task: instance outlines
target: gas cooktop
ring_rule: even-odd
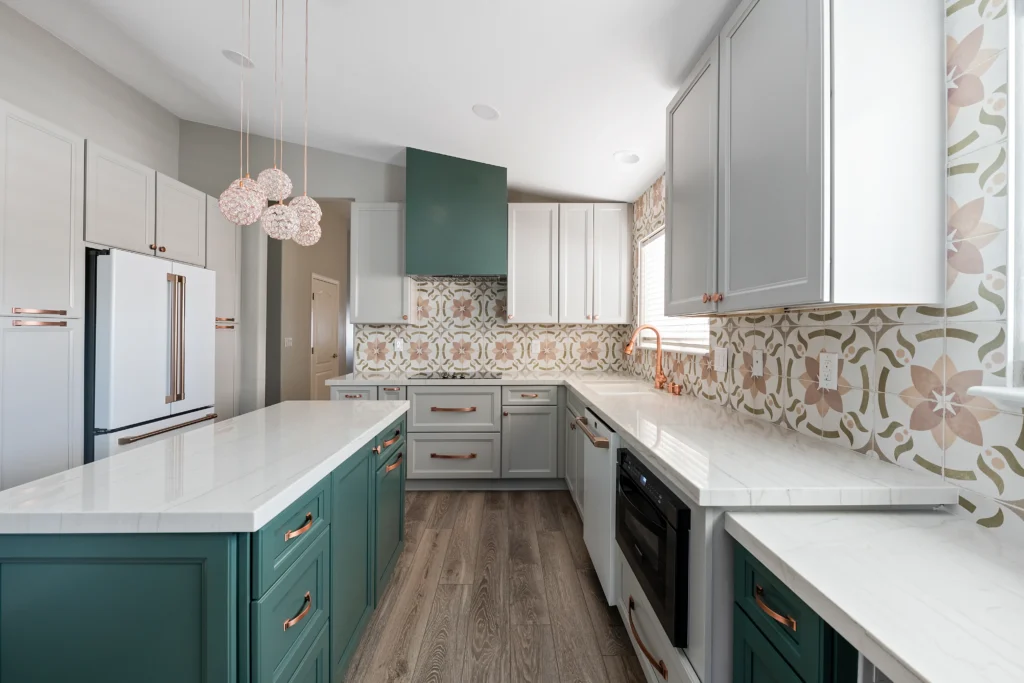
[[[409,379],[420,380],[498,380],[502,378],[502,374],[500,373],[482,371],[478,372],[451,372],[444,371],[440,372],[427,372],[409,376]]]

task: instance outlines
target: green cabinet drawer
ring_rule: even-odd
[[[375,537],[376,555],[376,598],[379,602],[393,570],[402,546],[404,531],[405,448],[402,448],[395,453],[389,461],[376,471],[376,533]]]
[[[330,665],[329,650],[329,625],[325,625],[309,650],[301,659],[295,672],[288,681],[288,683],[329,683],[329,669]]]
[[[830,648],[826,642],[827,628],[821,618],[745,549],[737,543],[735,547],[734,570],[735,574],[734,599],[750,620],[806,683],[822,681]]]
[[[378,466],[382,465],[389,460],[400,446],[405,436],[405,417],[404,415],[391,425],[381,432],[376,438],[374,444],[374,452],[378,457]]]
[[[751,621],[739,606],[735,604],[734,609],[733,670],[733,683],[804,683],[793,669]]]
[[[254,599],[260,598],[273,586],[319,534],[329,523],[330,516],[329,503],[330,477],[325,477],[321,482],[254,534],[253,547],[252,590]]]
[[[327,621],[330,602],[330,538],[326,525],[267,594],[251,605],[251,629],[253,660],[252,683],[281,683],[288,681],[301,656],[308,650]]]

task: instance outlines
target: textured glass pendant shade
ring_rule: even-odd
[[[220,196],[218,203],[219,209],[226,219],[237,225],[249,225],[255,223],[260,217],[267,205],[267,199],[263,190],[258,183],[250,178],[243,178],[235,180]]]
[[[258,177],[258,182],[266,193],[268,199],[272,201],[281,201],[287,198],[291,194],[293,186],[291,179],[282,169],[274,168],[266,169],[261,172]]]
[[[306,227],[300,228],[299,232],[293,237],[294,241],[301,246],[307,247],[315,245],[321,237],[322,231],[319,224],[314,224],[310,227]]]
[[[277,204],[269,207],[264,211],[261,221],[263,228],[268,235],[274,239],[283,240],[291,238],[299,231],[300,223],[298,213],[293,209],[283,204]]]
[[[322,210],[318,203],[313,199],[304,194],[293,198],[288,204],[299,213],[301,229],[306,229],[311,228],[319,223],[322,217]]]

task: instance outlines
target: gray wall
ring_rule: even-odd
[[[174,177],[178,176],[179,138],[179,119],[171,113],[101,68],[55,37],[5,5],[0,4],[0,98],[125,156]]]
[[[309,196],[328,199],[337,198],[368,202],[405,201],[405,168],[318,149],[309,148]],[[216,197],[238,176],[239,158],[239,135],[236,131],[182,120],[180,131],[180,181]],[[260,171],[273,165],[273,145],[271,139],[253,135],[250,140],[251,161],[250,172],[254,178]],[[285,142],[285,170],[294,182],[295,194],[302,194],[302,146]]]

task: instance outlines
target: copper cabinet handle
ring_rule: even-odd
[[[433,406],[431,408],[431,412],[461,412],[468,413],[477,411],[477,407],[446,408],[442,407]]]
[[[610,442],[608,438],[595,435],[595,434],[588,429],[586,417],[578,417],[575,421],[594,446],[601,449],[608,449],[610,446]]]
[[[461,454],[447,454],[431,453],[429,457],[436,459],[473,459],[477,458],[477,453]]]
[[[643,653],[649,662],[662,677],[667,680],[668,673],[668,669],[663,660],[656,660],[641,639],[633,621],[633,612],[635,608],[635,603],[634,598],[630,595],[628,606],[628,615],[629,625],[633,636]]]
[[[158,246],[158,251],[162,253],[166,252],[166,247],[160,246],[159,248]]]
[[[704,293],[702,296],[702,303],[709,303],[710,299],[710,295],[708,293]]]
[[[599,319],[599,315],[595,314],[593,317],[593,321],[594,319],[595,321]]]
[[[408,315],[404,315],[402,316],[403,320],[408,320]]]
[[[795,632],[797,631],[797,622],[794,618],[780,614],[771,609],[763,600],[764,590],[761,585],[756,585],[754,598],[757,605],[767,616],[778,623]]]
[[[155,243],[149,245],[149,249],[154,250],[158,249],[157,248],[157,246]]]
[[[284,535],[284,540],[287,542],[308,532],[311,528],[313,524],[313,516],[311,512],[307,512],[305,516],[305,523],[297,529],[288,531]]]
[[[305,618],[310,610],[311,606],[311,594],[307,591],[304,596],[303,607],[301,611],[294,617],[283,622],[283,630],[286,631],[297,624]]]
[[[576,423],[574,420],[571,424],[570,422],[570,429],[574,431],[576,430]]]
[[[401,389],[401,387],[385,387],[381,389],[385,392],[399,392]]]
[[[230,317],[215,317],[215,322],[235,322],[235,319]]]
[[[401,466],[404,456],[400,455],[397,461],[391,465],[386,466],[385,470],[385,474],[387,474]]]
[[[400,440],[401,436],[401,430],[396,430],[394,437],[382,443],[382,448],[387,448],[395,443]]]
[[[157,430],[136,436],[119,438],[117,442],[120,445],[128,445],[148,438],[166,433],[189,426],[216,419],[219,415],[216,413],[211,413],[200,418],[176,425]]]
[[[361,394],[357,395],[350,394],[346,394],[345,393],[344,398],[349,399],[359,399],[364,397]]]
[[[215,329],[225,329],[232,330],[236,328],[232,325],[215,325]]]
[[[25,320],[14,320],[11,324],[15,327],[67,327],[67,321],[47,321]]]
[[[503,411],[503,415],[504,417],[508,417],[509,415],[510,414],[506,411]]]
[[[514,316],[513,314],[509,314],[508,317],[509,320],[511,320],[515,317]]]
[[[67,316],[67,310],[61,309],[40,309],[15,307],[11,309],[13,314],[28,315],[39,314],[54,315]]]
[[[525,398],[534,399],[539,398],[539,394],[535,393],[530,394],[526,393],[522,393],[520,398]]]

